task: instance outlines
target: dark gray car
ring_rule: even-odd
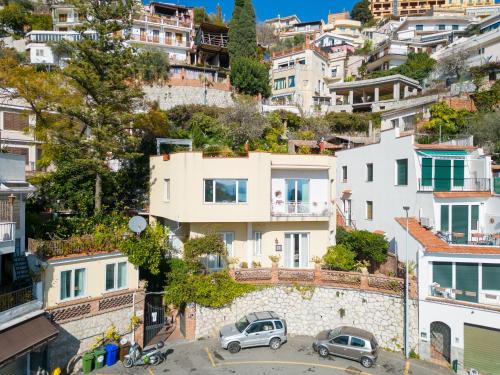
[[[343,326],[330,330],[326,330],[319,333],[313,344],[313,349],[319,353],[321,357],[326,357],[331,354],[355,360],[361,363],[362,366],[369,368],[376,362],[378,355],[378,344],[373,334],[367,331],[353,327]]]
[[[275,350],[279,348],[281,344],[287,341],[287,333],[286,322],[282,319],[273,311],[264,311],[251,313],[245,316],[235,323],[222,327],[219,336],[219,341],[222,347],[232,353],[236,353],[242,348],[260,346],[267,346]]]

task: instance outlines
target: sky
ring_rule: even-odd
[[[350,11],[353,5],[358,0],[252,0],[255,7],[258,21],[262,21],[269,18],[273,18],[278,15],[283,16],[295,14],[303,21],[309,21],[322,19],[326,21],[329,12],[336,12],[345,10]],[[204,6],[209,13],[215,13],[215,8],[218,2],[222,8],[222,12],[226,19],[230,19],[231,17],[234,0],[156,0],[163,2],[175,3],[180,5],[191,6]]]

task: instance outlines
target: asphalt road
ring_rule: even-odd
[[[359,363],[338,357],[321,358],[311,349],[312,338],[302,336],[290,337],[288,342],[275,352],[267,347],[244,349],[236,354],[231,354],[225,350],[220,348],[216,340],[202,340],[195,342],[167,345],[168,356],[166,362],[154,367],[137,367],[130,369],[126,369],[119,363],[114,366],[97,370],[92,374],[125,374],[154,375],[173,374],[177,375],[190,374],[224,375],[228,374],[249,375],[267,375],[276,374],[297,375],[301,374],[314,375],[379,375],[383,374],[394,375],[449,375],[453,374],[450,370],[419,360],[410,360],[407,364],[402,355],[395,353],[381,352],[377,364],[369,369],[363,368]]]

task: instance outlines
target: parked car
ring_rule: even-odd
[[[318,352],[320,356],[325,357],[331,354],[355,360],[360,362],[362,366],[369,368],[376,362],[378,355],[378,344],[373,334],[367,331],[353,327],[346,326],[342,326],[331,330],[326,330],[319,333],[316,338],[313,344],[313,349]]]
[[[273,311],[264,311],[251,313],[245,316],[235,323],[222,327],[219,334],[219,341],[222,347],[232,353],[237,353],[242,348],[261,346],[268,346],[274,350],[279,349],[281,345],[287,341],[287,330],[286,321],[282,319]]]

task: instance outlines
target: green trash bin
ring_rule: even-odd
[[[93,369],[94,353],[90,352],[86,352],[82,357],[82,369],[84,374],[88,374],[88,373],[92,372]]]
[[[94,349],[95,363],[95,369],[99,369],[105,366],[105,356],[106,352],[103,348],[99,348],[95,350]]]

